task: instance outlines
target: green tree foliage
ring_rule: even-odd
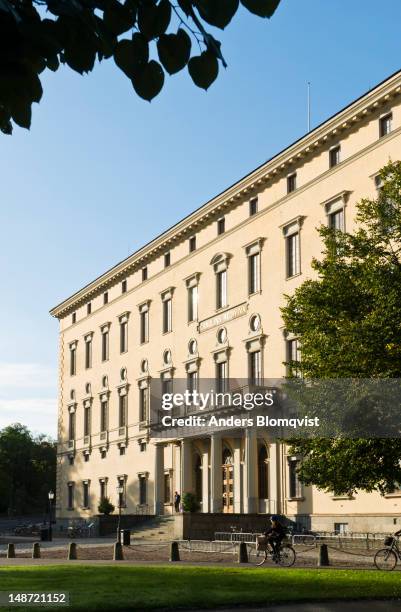
[[[42,96],[42,86],[39,76],[44,69],[55,71],[64,63],[80,74],[91,72],[97,62],[111,58],[130,80],[135,91],[142,98],[150,101],[162,90],[166,73],[171,75],[187,67],[194,84],[206,90],[217,77],[220,63],[226,68],[226,63],[221,52],[221,43],[208,31],[208,26],[224,29],[239,9],[240,0],[128,0],[0,0],[0,129],[7,134],[12,133],[12,122],[29,129],[31,122],[31,107],[33,102],[39,102]],[[259,17],[271,17],[281,0],[241,0],[241,5]]]
[[[56,444],[43,435],[34,437],[25,426],[18,423],[9,426],[0,431],[0,512],[26,513],[46,511],[48,495],[49,490],[55,490],[56,480]]]
[[[114,512],[115,508],[115,507],[111,502],[109,498],[110,497],[104,497],[101,501],[98,506],[98,510],[100,514],[109,515]]]
[[[186,492],[183,496],[182,505],[183,511],[186,512],[193,513],[198,511],[200,507],[199,503],[196,498],[194,494],[190,492]]]
[[[282,311],[286,329],[300,339],[303,376],[307,379],[348,378],[399,378],[401,373],[401,161],[385,165],[380,174],[382,185],[377,199],[363,199],[357,206],[357,228],[353,235],[324,227],[318,229],[324,244],[324,253],[321,261],[314,259],[312,266],[318,278],[305,281],[288,300]],[[307,484],[314,484],[322,489],[340,494],[354,492],[358,489],[388,493],[401,483],[401,439],[347,439],[342,436],[335,439],[296,440],[291,442],[291,453],[304,455],[298,475]]]

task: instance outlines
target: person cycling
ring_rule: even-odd
[[[286,534],[286,530],[280,521],[280,517],[276,515],[272,515],[270,520],[271,522],[271,527],[264,534],[267,540],[273,551],[273,559],[276,558],[280,548],[281,543],[284,538]]]

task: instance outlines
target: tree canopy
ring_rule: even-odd
[[[282,311],[286,329],[300,339],[302,372],[305,379],[356,378],[395,379],[401,375],[401,161],[385,165],[380,174],[381,187],[377,199],[363,199],[357,204],[356,230],[353,234],[324,227],[318,229],[325,245],[322,261],[314,259],[312,265],[318,278],[305,281],[288,300]],[[301,481],[338,494],[346,494],[360,489],[388,493],[401,484],[401,442],[400,438],[388,439],[351,439],[344,435],[337,438],[297,440],[291,442],[291,452],[303,455],[299,473]]]
[[[56,71],[62,63],[81,74],[91,72],[98,61],[111,58],[130,80],[137,95],[149,101],[159,94],[164,84],[165,73],[172,75],[187,67],[194,84],[206,90],[218,76],[219,64],[226,66],[219,41],[208,31],[210,26],[223,29],[229,24],[241,5],[257,16],[271,18],[281,0],[159,0],[0,0],[0,129],[7,134],[12,134],[12,122],[26,128],[30,128],[32,103],[41,101],[42,87],[39,75],[46,69]]]

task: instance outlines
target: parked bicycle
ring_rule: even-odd
[[[255,565],[259,566],[263,565],[269,557],[270,559],[277,564],[283,567],[290,567],[295,563],[296,555],[294,548],[289,543],[282,543],[275,554],[273,550],[269,544],[267,538],[264,536],[257,536],[256,543]]]
[[[387,571],[393,570],[396,567],[398,559],[401,563],[401,553],[398,542],[397,537],[401,535],[401,529],[392,536],[387,536],[384,540],[385,547],[377,551],[374,558],[374,562],[377,569]]]

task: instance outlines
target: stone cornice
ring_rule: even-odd
[[[171,249],[171,247],[187,238],[201,227],[222,216],[226,211],[251,198],[270,182],[287,175],[291,171],[296,169],[298,163],[306,157],[313,156],[333,140],[342,138],[345,133],[367,118],[370,113],[378,111],[383,106],[401,93],[401,71],[399,71],[342,110],[256,169],[143,247],[52,309],[49,314],[61,319],[70,312],[123,278],[146,265],[148,261]]]

